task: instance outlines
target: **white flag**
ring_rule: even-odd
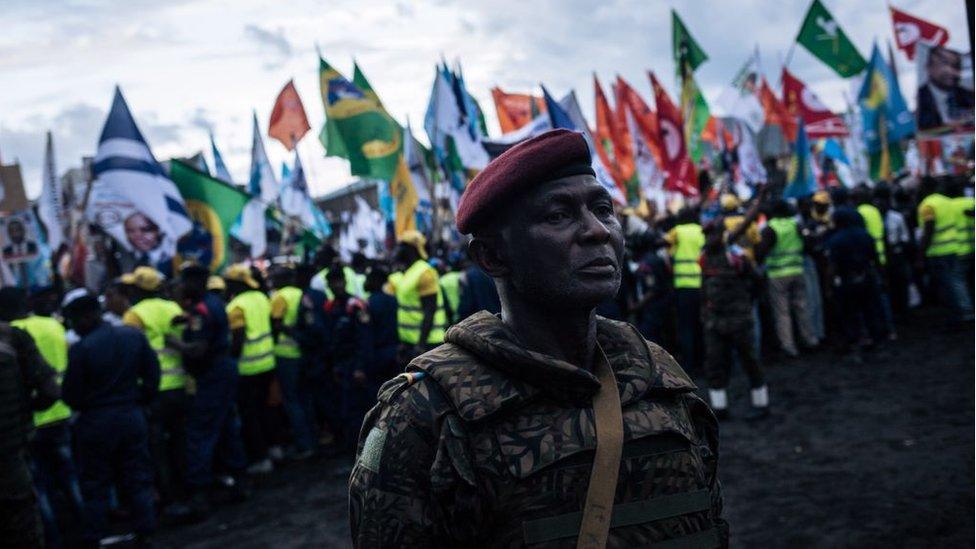
[[[64,206],[61,182],[57,175],[54,155],[52,134],[48,130],[46,140],[45,157],[44,159],[41,194],[38,201],[38,213],[41,221],[46,229],[48,244],[51,250],[58,250],[64,241],[66,221],[66,215]]]

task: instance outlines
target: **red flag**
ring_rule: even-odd
[[[791,116],[785,105],[776,97],[765,78],[762,78],[759,93],[759,98],[765,113],[765,124],[780,126],[785,138],[790,142],[795,142],[798,129],[797,123],[795,118]]]
[[[625,197],[629,196],[624,182],[628,179],[624,175],[620,161],[625,159],[626,153],[617,149],[615,136],[616,132],[616,118],[608,103],[598,80],[594,74],[596,127],[594,134],[596,149],[601,161],[608,169],[614,181]]]
[[[634,117],[637,126],[645,143],[651,151],[658,165],[662,165],[662,158],[658,138],[659,133],[656,114],[632,87],[624,80],[618,76],[616,85],[618,90],[618,113],[623,116],[622,105],[626,105]]]
[[[679,192],[686,196],[699,196],[696,171],[693,164],[688,156],[685,143],[683,128],[683,120],[681,112],[671,100],[652,72],[649,72],[657,109],[658,132],[658,138],[664,158],[663,167],[667,173],[666,189]]]
[[[546,112],[544,98],[525,94],[506,93],[496,86],[491,91],[496,110],[500,128],[503,133],[514,131],[526,125],[537,115]]]
[[[914,58],[916,44],[920,42],[934,46],[941,46],[948,42],[949,36],[947,29],[911,15],[905,12],[889,6],[891,13],[895,37],[898,47],[904,51],[910,60]]]
[[[842,118],[829,110],[819,99],[810,88],[794,76],[784,67],[782,74],[783,101],[793,120],[797,117],[803,118],[809,138],[844,137],[848,136],[849,132]]]
[[[297,91],[294,86],[293,80],[290,80],[281,91],[277,98],[270,117],[268,135],[280,141],[288,151],[293,150],[298,142],[310,128],[305,111]]]

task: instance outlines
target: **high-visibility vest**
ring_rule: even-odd
[[[66,333],[62,324],[53,318],[42,316],[30,316],[25,318],[14,320],[10,324],[27,332],[32,338],[40,354],[55,371],[60,386],[67,366],[67,348]],[[59,400],[46,409],[34,412],[33,419],[35,427],[40,427],[69,418],[71,414],[70,408],[63,401]]]
[[[237,307],[243,311],[245,319],[245,339],[241,354],[238,360],[238,370],[240,375],[247,376],[260,374],[271,370],[275,367],[274,344],[272,336],[270,317],[270,301],[264,293],[256,290],[248,290],[234,297],[226,307],[228,314]]]
[[[285,329],[295,326],[298,316],[298,311],[302,296],[302,292],[299,288],[292,286],[286,286],[276,291],[271,298],[272,302],[280,296],[288,306],[282,319],[282,324]],[[274,352],[275,356],[285,358],[301,358],[301,351],[299,345],[291,336],[283,332],[280,332],[274,347]]]
[[[347,293],[352,296],[360,298],[364,298],[364,288],[365,276],[358,273],[349,266],[344,266],[343,271],[345,279],[345,288]],[[325,268],[318,272],[315,276],[321,283],[323,292],[325,293],[328,300],[334,299],[333,292],[328,288],[327,277],[329,269]]]
[[[142,300],[131,307],[130,311],[138,316],[143,326],[143,331],[151,347],[156,353],[159,361],[161,377],[159,387],[161,391],[184,388],[186,383],[186,377],[179,351],[165,347],[166,336],[182,337],[182,326],[172,324],[172,320],[183,312],[181,308],[176,302],[156,297],[151,297]]]
[[[676,233],[676,241],[673,248],[673,263],[674,287],[696,289],[701,287],[701,271],[699,259],[705,240],[701,226],[696,223],[678,224],[674,229]]]
[[[440,284],[445,296],[447,304],[456,320],[458,307],[460,300],[460,283],[461,273],[457,271],[450,271],[440,277]]]
[[[963,196],[951,199],[954,205],[957,209],[958,220],[957,227],[957,254],[962,256],[969,255],[974,253],[974,237],[974,218],[972,214],[966,215],[967,211],[971,212],[974,208],[974,198]]]
[[[424,314],[421,303],[421,297],[417,290],[417,286],[422,275],[429,270],[433,272],[433,276],[437,277],[437,273],[432,267],[422,260],[418,260],[401,275],[396,278],[395,287],[398,304],[397,316],[399,340],[407,344],[415,344],[419,343]],[[446,315],[443,304],[443,297],[438,284],[437,299],[437,306],[432,326],[427,339],[427,344],[438,344],[443,342],[446,323]]]
[[[862,204],[857,207],[857,212],[861,215],[865,222],[866,230],[874,241],[876,250],[880,264],[884,265],[886,262],[884,240],[884,222],[880,211],[874,206],[870,204]]]
[[[767,274],[771,278],[778,278],[803,274],[803,241],[797,230],[796,220],[792,218],[772,218],[767,223],[776,235],[776,242],[766,259]]]
[[[934,211],[934,229],[931,241],[926,253],[926,257],[933,257],[953,255],[957,254],[958,212],[951,199],[939,193],[935,193],[926,197],[919,205],[919,210],[929,205]]]

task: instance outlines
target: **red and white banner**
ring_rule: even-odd
[[[910,60],[914,59],[916,45],[921,42],[933,46],[941,46],[947,43],[949,36],[947,29],[909,14],[890,6],[890,9],[897,46],[904,51]]]
[[[783,102],[792,116],[797,116],[801,117],[806,127],[806,131],[809,138],[844,137],[849,136],[849,130],[841,117],[833,112],[825,105],[819,99],[811,89],[784,68],[782,77],[783,95]]]

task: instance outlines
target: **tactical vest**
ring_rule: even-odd
[[[440,285],[446,299],[446,303],[452,312],[455,322],[457,319],[457,313],[460,300],[460,285],[461,273],[457,271],[450,271],[440,277]]]
[[[780,278],[784,277],[802,275],[803,271],[803,241],[797,230],[797,221],[792,218],[772,218],[767,223],[776,235],[776,242],[765,261],[769,278]]]
[[[258,290],[248,290],[234,297],[227,306],[228,315],[234,308],[239,308],[243,311],[245,319],[245,339],[241,354],[238,360],[238,370],[240,375],[247,376],[260,374],[271,370],[275,368],[274,346],[270,318],[270,302],[267,296]]]
[[[44,359],[56,372],[59,386],[61,384],[67,365],[67,351],[68,347],[64,327],[54,318],[33,315],[25,318],[14,320],[10,324],[25,331],[32,337],[39,352]],[[33,420],[35,427],[40,427],[70,418],[71,410],[62,400],[58,400],[50,407],[41,411],[34,411]]]
[[[418,260],[398,278],[395,284],[396,296],[398,303],[397,317],[399,338],[401,342],[412,345],[419,343],[424,314],[421,303],[421,297],[417,289],[420,278],[424,273],[434,268],[422,260]],[[444,309],[442,292],[437,291],[437,306],[432,325],[426,344],[438,344],[443,342],[446,325],[446,315]]]
[[[974,254],[974,219],[973,215],[967,215],[966,212],[974,210],[974,198],[963,196],[951,199],[956,208],[959,218],[957,226],[957,251],[958,255],[963,256]]]
[[[874,241],[876,250],[880,264],[882,265],[886,264],[885,248],[884,241],[884,222],[880,211],[874,206],[870,204],[862,204],[857,207],[857,212],[861,215],[865,222],[866,230]]]
[[[279,296],[284,299],[287,305],[285,313],[282,319],[282,326],[287,329],[295,326],[298,316],[298,310],[302,296],[302,292],[299,288],[292,286],[287,286],[276,291],[271,298],[272,302]],[[278,340],[275,344],[274,351],[275,356],[285,358],[301,358],[301,351],[299,345],[291,336],[282,331],[278,336]]]
[[[676,233],[676,241],[673,251],[673,264],[674,288],[697,289],[701,287],[701,269],[699,263],[699,258],[705,239],[700,225],[696,223],[678,224],[674,229]]]
[[[957,239],[959,220],[957,208],[953,206],[952,200],[941,194],[935,193],[928,196],[919,204],[919,208],[930,206],[934,211],[934,230],[930,245],[926,251],[926,257],[937,257],[957,254]]]
[[[704,251],[703,256],[703,308],[706,312],[705,317],[706,325],[738,321],[753,322],[753,294],[755,279],[748,273],[753,269],[751,261],[747,256],[740,257],[741,265],[735,265],[730,260],[729,254],[724,249],[714,252]]]
[[[166,336],[172,336],[182,340],[182,326],[173,325],[171,320],[183,313],[179,305],[172,301],[156,297],[152,297],[141,300],[130,308],[131,312],[138,316],[143,326],[143,331],[151,347],[156,353],[159,361],[161,373],[159,391],[185,388],[186,381],[185,372],[183,368],[181,355],[178,351],[166,347],[165,342]]]

